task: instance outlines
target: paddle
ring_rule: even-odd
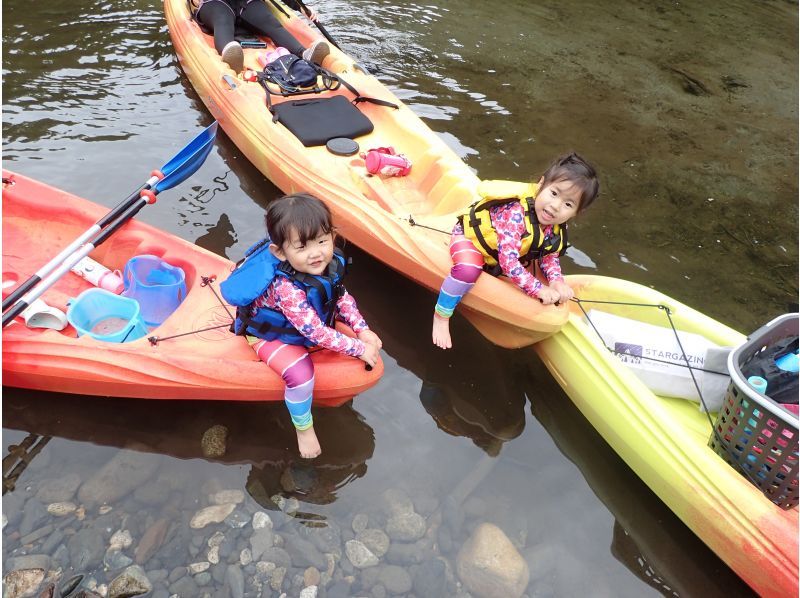
[[[142,191],[149,189],[160,180],[169,180],[172,184],[168,186],[161,186],[160,190],[167,189],[178,184],[194,173],[205,158],[210,148],[206,149],[206,144],[216,136],[216,121],[196,137],[158,171],[152,171],[151,178],[76,239],[56,256],[3,300],[2,307],[4,312],[47,275],[51,272],[72,253],[100,230],[122,213],[139,198]],[[201,157],[200,164],[194,165],[190,159],[204,150],[207,152]],[[178,178],[185,169],[185,176]]]
[[[23,311],[79,261],[108,238],[147,204],[155,201],[155,194],[178,185],[198,170],[210,152],[216,135],[217,122],[214,122],[196,137],[165,165],[160,172],[155,171],[153,175],[143,186],[96,223],[11,294],[3,303],[3,310],[12,305],[11,309],[3,315],[3,328]]]
[[[343,51],[341,47],[334,39],[320,22],[318,18],[312,21],[326,39],[338,49]],[[296,0],[297,3],[308,17],[311,13],[311,10],[306,5],[303,0]],[[370,74],[368,70],[360,63],[354,62],[354,65],[366,74]]]

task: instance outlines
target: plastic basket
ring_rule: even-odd
[[[753,357],[781,339],[798,333],[798,314],[786,314],[775,319],[751,335],[749,340],[731,352],[728,358],[728,368],[731,380],[715,423],[715,432],[710,436],[709,445],[732,466],[742,473],[764,493],[767,498],[784,509],[790,509],[798,504],[798,418],[765,395],[761,394],[749,385],[740,369]]]

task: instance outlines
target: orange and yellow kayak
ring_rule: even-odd
[[[607,348],[577,303],[571,301],[569,321],[558,333],[536,345],[535,349],[555,378],[590,423],[631,468],[687,526],[760,595],[781,597],[798,596],[798,507],[784,510],[766,498],[759,489],[729,465],[708,446],[712,430],[708,418],[693,401],[656,395]],[[663,310],[642,308],[642,304],[668,306],[676,330],[698,334],[720,346],[738,346],[746,340],[740,333],[657,291],[631,282],[602,276],[567,276],[568,280],[588,310],[595,308],[618,316],[668,328]],[[792,450],[797,451],[797,436]]]
[[[307,191],[328,202],[340,231],[351,241],[391,267],[436,292],[452,266],[449,251],[449,232],[464,209],[477,199],[478,177],[433,131],[376,78],[362,71],[349,56],[333,47],[323,66],[347,81],[364,96],[395,103],[397,110],[372,103],[358,103],[358,108],[374,125],[373,132],[356,138],[362,152],[373,148],[392,147],[412,160],[411,172],[405,177],[387,177],[368,174],[364,159],[357,154],[347,157],[330,153],[325,146],[305,147],[284,125],[274,121],[265,101],[265,92],[259,83],[245,80],[222,62],[210,36],[203,33],[191,16],[187,0],[165,0],[165,13],[175,51],[188,78],[212,115],[242,152],[266,176],[285,193]],[[483,275],[464,300],[459,310],[492,342],[510,348],[530,345],[556,332],[566,322],[568,311],[565,307],[545,306],[506,281]],[[285,16],[269,2],[265,3],[289,31],[306,47],[321,36],[287,7]],[[274,48],[267,38],[267,49],[244,49],[246,69],[262,70],[257,58]],[[343,95],[351,101],[355,96],[344,87],[317,95],[295,96],[292,100]],[[275,105],[288,99],[272,95]]]
[[[122,270],[131,256],[154,255],[186,272],[187,297],[162,324],[143,337],[130,342],[114,343],[81,336],[69,325],[63,330],[27,327],[20,316],[2,331],[2,372],[4,385],[39,390],[92,395],[161,399],[195,399],[256,401],[283,400],[284,385],[280,377],[259,360],[244,338],[235,336],[227,328],[234,310],[218,299],[218,282],[207,282],[212,276],[222,281],[234,267],[230,261],[154,227],[132,219],[89,256],[112,270]],[[109,211],[101,206],[34,180],[3,170],[3,291],[12,290]],[[316,380],[315,405],[338,406],[377,383],[383,371],[382,361],[371,371],[366,371],[362,361],[326,350],[312,352]],[[78,275],[68,272],[41,296],[48,305],[67,312],[67,301],[92,286]],[[149,342],[151,336],[160,340]]]

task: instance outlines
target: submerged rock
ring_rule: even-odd
[[[48,514],[44,506],[36,498],[30,498],[25,504],[21,522],[18,530],[21,536],[26,536],[39,527],[47,518]]]
[[[529,579],[529,570],[526,562],[502,530],[493,524],[483,523],[478,526],[459,552],[457,558],[457,568],[458,576],[470,592],[482,598],[519,598],[526,589]]]
[[[36,493],[36,498],[44,503],[55,503],[71,501],[81,483],[81,479],[79,475],[75,473],[71,473],[57,478],[45,481],[42,483]]]
[[[385,555],[389,549],[390,541],[388,535],[379,529],[365,529],[357,534],[355,539],[365,545],[375,556],[379,558]]]
[[[253,514],[252,521],[252,526],[254,530],[265,529],[263,528],[272,529],[273,527],[273,523],[268,513],[262,511],[258,511]]]
[[[190,527],[194,529],[200,529],[212,523],[220,523],[226,519],[234,510],[236,506],[235,504],[225,504],[221,505],[213,505],[199,510],[192,518],[190,522]]]
[[[70,502],[56,502],[47,505],[47,512],[57,517],[60,517],[68,515],[77,511],[78,506],[74,503]]]
[[[162,456],[125,449],[119,451],[112,459],[79,488],[78,497],[81,502],[90,507],[106,503],[112,503],[121,498],[130,494],[136,488],[152,476],[162,462]]]
[[[411,511],[410,513],[403,513],[394,516],[389,519],[386,526],[386,532],[392,540],[409,541],[414,541],[422,538],[425,534],[427,527],[425,519],[420,515]]]
[[[201,446],[203,455],[208,458],[219,458],[225,455],[226,451],[226,447],[228,430],[225,426],[219,425],[214,425],[203,434],[201,441]]]
[[[436,559],[423,562],[416,571],[413,582],[413,589],[418,596],[424,596],[428,598],[438,598],[445,595],[446,581],[446,565],[442,560]]]
[[[45,573],[45,569],[24,569],[12,571],[3,578],[5,592],[2,594],[7,598],[26,598],[34,595],[34,594],[44,579]]]
[[[244,498],[244,494],[241,490],[235,489],[228,489],[224,490],[221,490],[210,495],[209,499],[212,504],[219,505],[232,503],[233,504],[237,504],[243,502]]]
[[[85,528],[72,536],[67,545],[72,566],[74,570],[91,570],[102,561],[105,551],[105,546],[104,541],[100,532],[93,528]]]
[[[414,512],[414,506],[412,500],[404,490],[393,488],[385,491],[382,497],[386,513],[390,516],[406,515]]]
[[[138,565],[145,564],[160,547],[163,543],[169,527],[169,520],[165,518],[161,518],[154,523],[146,530],[137,546],[133,557]]]
[[[354,567],[361,569],[376,566],[379,562],[378,557],[366,546],[361,542],[357,540],[348,540],[345,545],[345,551],[348,558]]]
[[[133,540],[129,530],[125,529],[119,529],[111,537],[109,541],[109,550],[122,550],[132,546]]]
[[[51,582],[39,593],[37,598],[54,598],[56,589],[55,584]]]
[[[108,598],[129,598],[147,593],[152,590],[152,585],[143,569],[137,565],[132,565],[126,569],[110,583],[108,590]]]
[[[404,568],[394,565],[384,565],[379,575],[378,580],[391,594],[407,594],[412,588],[412,580],[409,574]]]

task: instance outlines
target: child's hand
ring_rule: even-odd
[[[358,357],[368,365],[368,366],[373,367],[377,364],[379,357],[379,351],[378,346],[374,344],[369,342],[364,342],[365,350],[363,354]]]
[[[558,302],[560,298],[560,294],[555,289],[548,287],[542,287],[538,292],[537,297],[542,303],[546,305],[551,304]]]
[[[574,290],[563,280],[558,280],[550,283],[549,287],[559,293],[561,303],[565,303],[574,297]]]
[[[365,343],[370,343],[375,345],[378,349],[382,348],[382,342],[380,338],[375,333],[368,329],[366,329],[357,334],[358,339]]]

